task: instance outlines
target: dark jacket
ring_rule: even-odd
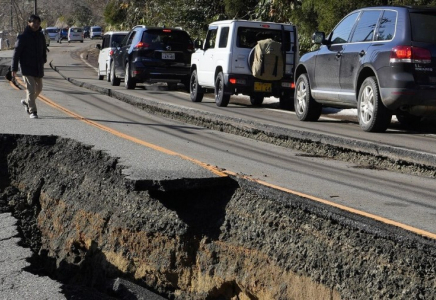
[[[22,76],[44,77],[44,65],[47,60],[47,52],[45,39],[40,27],[40,30],[34,32],[28,25],[23,33],[17,37],[17,41],[15,45],[15,48],[12,60],[12,71],[18,71],[18,63],[20,63]]]

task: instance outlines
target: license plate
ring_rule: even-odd
[[[162,59],[174,60],[175,58],[175,53],[162,53]]]
[[[259,92],[271,92],[272,90],[272,84],[270,83],[255,82],[254,85],[254,91]]]

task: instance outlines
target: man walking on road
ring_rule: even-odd
[[[42,90],[42,78],[44,75],[44,65],[47,60],[47,52],[45,38],[41,31],[41,20],[39,16],[35,15],[31,15],[28,20],[28,25],[22,34],[18,36],[12,60],[12,76],[15,77],[18,70],[18,64],[20,62],[21,72],[26,85],[26,99],[21,100],[22,105],[24,106],[28,114],[30,114],[30,118],[38,118],[36,103],[36,99]]]

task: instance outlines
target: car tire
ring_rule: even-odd
[[[131,63],[127,62],[125,68],[125,74],[124,81],[126,90],[127,89],[135,89],[136,85],[135,79],[131,77],[130,64]]]
[[[314,100],[311,94],[311,90],[309,80],[307,74],[303,73],[297,79],[294,97],[294,101],[295,113],[299,120],[304,121],[317,121],[321,115],[322,109],[322,105]]]
[[[280,96],[279,99],[279,105],[281,109],[287,110],[294,111],[294,101],[293,94],[292,90],[284,90]]]
[[[226,95],[224,91],[225,87],[224,76],[222,72],[219,72],[215,80],[215,99],[216,105],[220,107],[224,107],[228,106],[230,98],[230,95],[227,94]]]
[[[114,69],[115,67],[113,62],[111,65],[111,81],[110,81],[112,86],[119,86],[120,84],[120,80],[116,75]]]
[[[104,76],[105,75],[101,75],[100,68],[99,64],[97,68],[98,70],[98,80],[103,80]]]
[[[264,95],[262,94],[253,94],[255,95],[250,95],[250,101],[253,106],[261,106],[264,100]]]
[[[194,69],[191,75],[189,86],[190,90],[190,97],[192,102],[201,102],[203,98],[204,94],[202,88],[198,83],[198,78],[196,69],[195,71]]]
[[[392,116],[392,112],[387,109],[382,102],[381,99],[376,78],[372,76],[365,79],[361,86],[359,91],[358,102],[358,116],[359,124],[362,129],[367,132],[384,132],[388,127],[391,121]]]
[[[111,62],[109,66],[106,66],[106,78],[107,82],[110,82],[111,80],[111,67],[112,63]]]

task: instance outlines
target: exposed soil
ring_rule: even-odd
[[[68,284],[80,284],[107,292],[107,281],[117,277],[122,277],[171,299],[410,299],[434,299],[436,295],[436,242],[420,237],[403,230],[360,217],[295,196],[270,189],[236,177],[210,185],[199,184],[190,189],[182,188],[168,192],[152,190],[135,190],[135,184],[125,179],[116,159],[71,140],[54,137],[0,135],[0,204],[9,208],[20,219],[25,244],[29,245],[42,260],[44,271]]]

